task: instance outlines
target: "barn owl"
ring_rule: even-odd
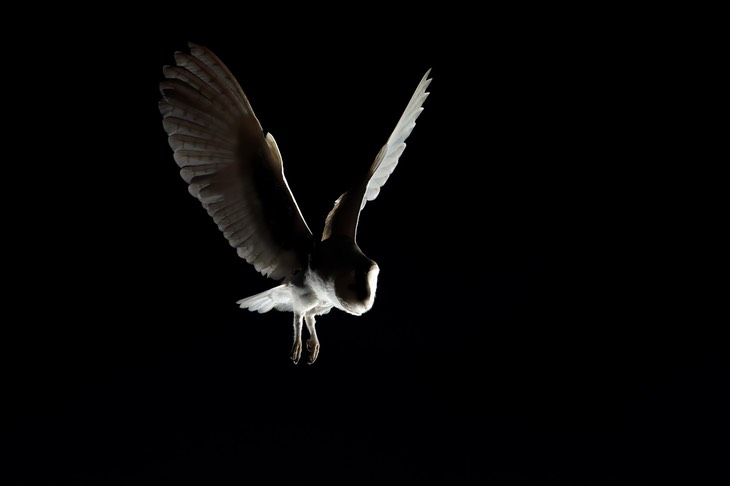
[[[302,330],[305,323],[309,336],[306,342],[310,365],[319,356],[320,344],[315,328],[315,317],[328,313],[333,307],[357,317],[370,310],[375,300],[379,266],[362,252],[356,241],[359,214],[368,201],[374,200],[396,166],[428,96],[430,69],[425,73],[391,134],[362,178],[338,198],[326,218],[321,238],[316,240],[305,221],[285,178],[281,153],[271,133],[265,134],[245,94],[231,72],[215,54],[205,47],[190,43],[189,52],[174,52],[175,65],[164,66],[159,108],[174,158],[191,194],[199,200],[237,253],[263,275],[277,281],[279,285],[236,302],[242,308],[263,313],[273,309],[293,313],[294,336],[290,356],[295,364],[299,362],[302,352]]]

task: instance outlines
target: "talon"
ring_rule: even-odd
[[[299,341],[295,341],[292,347],[291,356],[290,354],[291,360],[295,363],[293,364],[297,364],[301,356],[301,341],[297,340]]]
[[[318,340],[314,340],[310,338],[306,341],[306,345],[307,349],[310,353],[309,359],[308,360],[308,364],[313,364],[317,359],[320,347]]]

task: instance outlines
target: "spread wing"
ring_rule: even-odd
[[[272,134],[264,135],[261,126],[240,86],[226,66],[209,49],[190,43],[190,53],[175,52],[175,66],[163,67],[164,80],[159,84],[163,96],[159,104],[164,128],[182,177],[189,185],[189,192],[199,200],[238,254],[265,276],[275,279],[288,277],[305,268],[312,243],[312,235],[301,214],[284,175],[281,155]]]
[[[360,212],[368,201],[375,199],[395,168],[406,146],[405,141],[415,126],[416,120],[423,110],[422,105],[429,94],[426,90],[431,82],[429,69],[424,75],[392,133],[385,144],[378,153],[374,161],[363,179],[352,188],[337,199],[325,222],[322,240],[326,240],[334,235],[341,235],[355,239]]]

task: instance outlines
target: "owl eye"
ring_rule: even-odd
[[[356,286],[354,282],[352,282],[347,284],[347,288],[352,291],[354,291],[356,290]]]

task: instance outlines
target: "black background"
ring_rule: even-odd
[[[6,165],[11,196],[6,208],[5,299],[2,432],[10,484],[279,484],[283,483],[585,485],[727,484],[727,354],[716,330],[723,323],[704,316],[686,276],[701,260],[685,258],[698,223],[688,202],[691,182],[673,169],[685,145],[669,130],[677,116],[676,44],[627,23],[603,22],[600,15],[586,12],[578,22],[564,12],[433,12],[414,18],[376,12],[334,13],[308,11],[293,27],[278,22],[275,6],[239,17],[233,12],[164,14],[119,12],[83,22],[29,30],[8,46],[7,106],[16,114]],[[317,234],[334,200],[365,170],[390,133],[422,75],[432,67],[431,94],[395,173],[361,217],[358,244],[382,268],[374,309],[358,318],[334,311],[318,320],[321,355],[315,366],[290,363],[291,314],[251,314],[236,307],[235,301],[274,285],[238,258],[179,177],[157,110],[161,69],[189,39],[212,48],[237,76],[265,130],[276,135],[290,186],[311,229]]]

